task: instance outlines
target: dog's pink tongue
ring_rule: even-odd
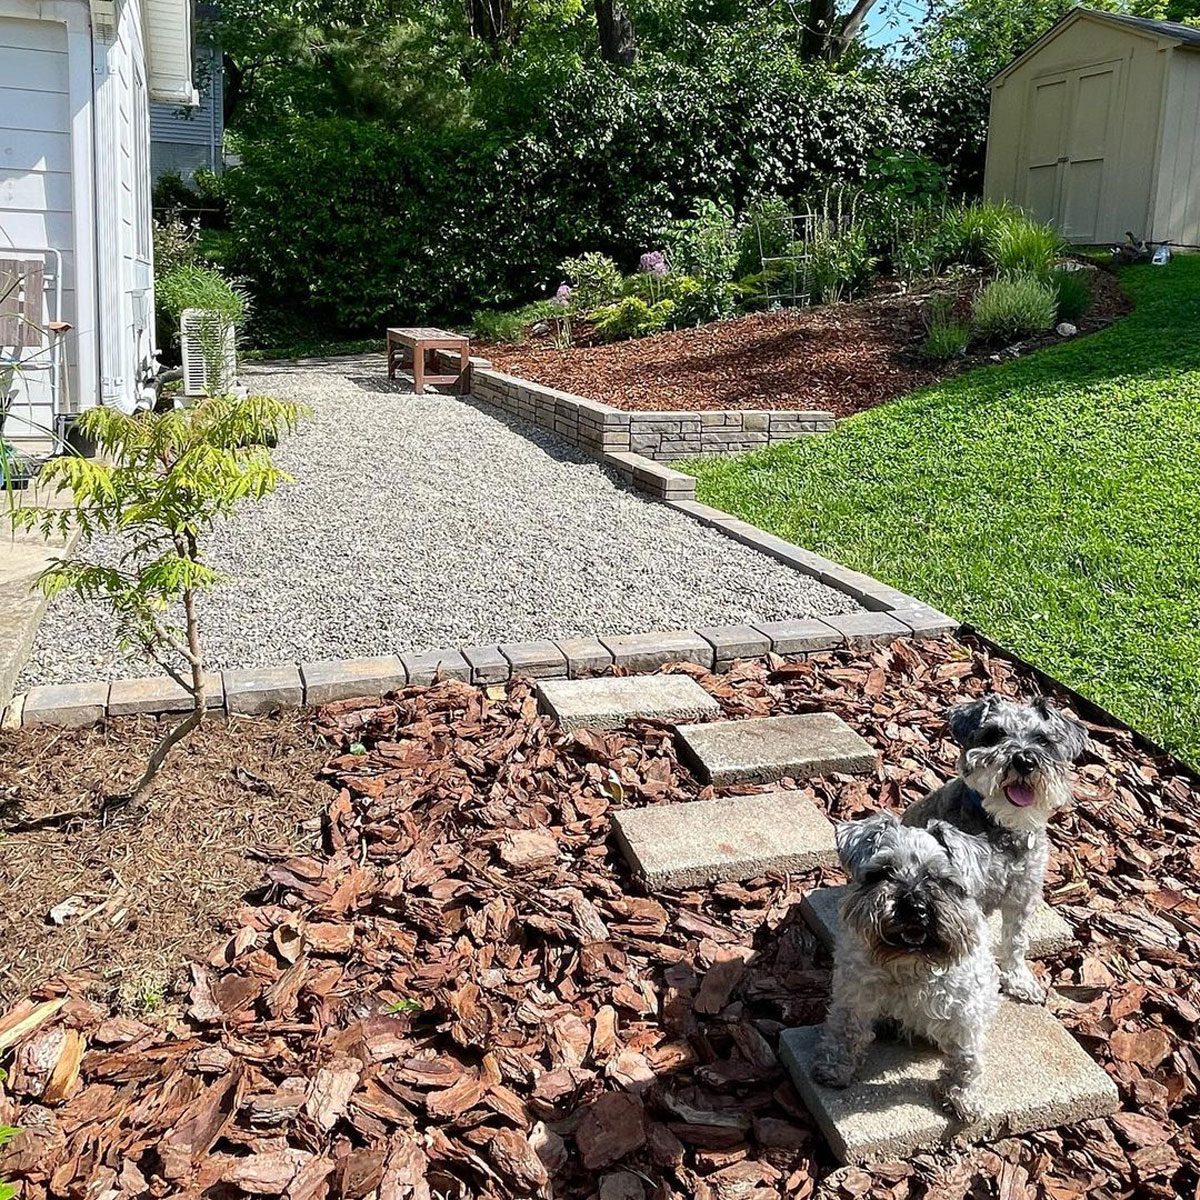
[[[1005,786],[1006,797],[1011,803],[1019,807],[1026,807],[1035,803],[1035,794],[1032,788],[1025,784],[1011,783]]]

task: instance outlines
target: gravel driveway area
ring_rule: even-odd
[[[254,666],[556,636],[633,632],[854,611],[855,602],[664,507],[641,498],[559,438],[531,426],[517,426],[492,410],[451,396],[402,392],[387,384],[381,357],[302,364],[265,364],[245,370],[249,387],[309,404],[314,418],[279,447],[276,460],[296,481],[220,525],[209,538],[209,561],[229,579],[202,599],[202,638],[213,667]],[[153,664],[123,656],[115,644],[107,610],[62,596],[51,604],[19,686],[154,673]],[[117,547],[106,543],[88,553],[110,555]]]

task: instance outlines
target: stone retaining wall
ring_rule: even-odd
[[[485,359],[471,358],[471,394],[522,419],[552,431],[587,452],[598,455],[629,452],[657,461],[742,452],[803,436],[831,431],[836,423],[833,414],[822,410],[726,410],[699,412],[653,411],[627,411],[539,384],[497,370]]]

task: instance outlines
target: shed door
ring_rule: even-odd
[[[1120,61],[1094,65],[1033,80],[1026,133],[1026,180],[1024,206],[1039,219],[1053,224],[1070,240],[1082,243],[1094,242],[1103,223],[1105,170],[1115,136],[1113,128],[1118,97]]]

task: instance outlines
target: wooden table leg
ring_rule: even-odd
[[[426,351],[423,343],[418,342],[413,350],[413,383],[415,395],[424,395],[424,387],[425,361]]]
[[[392,337],[389,332],[386,339],[387,369],[388,380],[394,380],[396,372],[396,364],[394,350],[394,343]]]

